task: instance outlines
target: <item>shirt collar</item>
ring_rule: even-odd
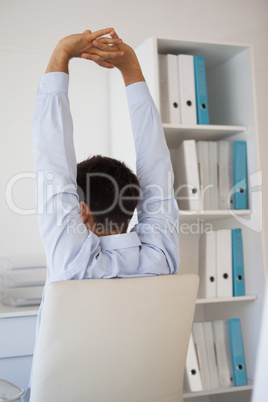
[[[131,232],[129,233],[128,233],[113,235],[104,236],[100,237],[100,241],[101,249],[103,250],[120,249],[140,246],[141,244],[140,240],[136,232]]]

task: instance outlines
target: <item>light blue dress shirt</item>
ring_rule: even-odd
[[[33,133],[36,178],[38,216],[40,232],[45,249],[47,262],[47,279],[45,288],[52,281],[77,279],[131,277],[168,274],[177,273],[179,262],[178,207],[174,197],[172,165],[159,114],[152,99],[145,81],[126,86],[126,91],[135,145],[137,174],[141,187],[141,194],[137,207],[138,223],[129,233],[99,237],[86,229],[79,214],[79,203],[76,187],[76,160],[73,139],[73,124],[69,106],[68,93],[69,76],[61,71],[43,75],[39,82],[34,114]],[[37,322],[37,335],[41,319],[42,308],[41,304]],[[30,387],[24,400],[29,400]]]

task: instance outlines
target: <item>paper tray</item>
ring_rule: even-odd
[[[14,268],[2,269],[0,272],[0,278],[1,284],[5,287],[20,287],[27,286],[25,287],[34,286],[42,286],[45,284],[46,276],[46,267],[31,267],[29,268]]]
[[[19,401],[21,396],[23,395],[24,391],[23,389],[5,380],[1,379],[0,380],[0,402],[4,402],[2,401],[8,402],[15,401]]]
[[[5,292],[2,297],[3,298],[2,302],[7,305],[13,306],[13,307],[38,305],[41,303],[43,290],[43,286],[38,286],[36,287],[32,286],[34,287],[9,288],[5,288]]]

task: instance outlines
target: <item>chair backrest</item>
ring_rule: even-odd
[[[159,401],[174,402],[182,401],[183,376],[199,281],[196,274],[139,278],[88,280],[56,282],[49,285],[46,292],[34,364],[32,385],[31,402],[116,402]]]
[[[256,335],[257,349],[257,354],[253,384],[254,384],[251,402],[267,402],[268,388],[267,374],[268,370],[268,345],[267,341],[268,337],[268,282],[266,282],[266,287],[263,305],[261,328],[260,334]]]

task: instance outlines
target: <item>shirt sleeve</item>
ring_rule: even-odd
[[[141,195],[137,204],[138,224],[135,228],[146,250],[144,254],[147,258],[147,263],[143,261],[142,266],[153,274],[162,273],[176,273],[179,265],[179,244],[178,223],[179,219],[177,202],[174,198],[174,176],[170,156],[162,126],[161,119],[147,86],[146,82],[139,82],[128,86],[127,85],[126,89],[136,153],[136,169],[141,188]],[[148,248],[151,250],[148,255]],[[147,264],[151,265],[150,270]]]
[[[73,141],[73,126],[68,97],[68,89],[69,77],[66,73],[56,72],[43,75],[39,81],[33,121],[33,143],[35,162],[37,208],[40,232],[46,253],[47,263],[48,281],[71,279],[82,279],[90,256],[98,255],[100,249],[99,238],[91,232],[87,231],[79,214],[79,204],[76,185],[76,160]]]

